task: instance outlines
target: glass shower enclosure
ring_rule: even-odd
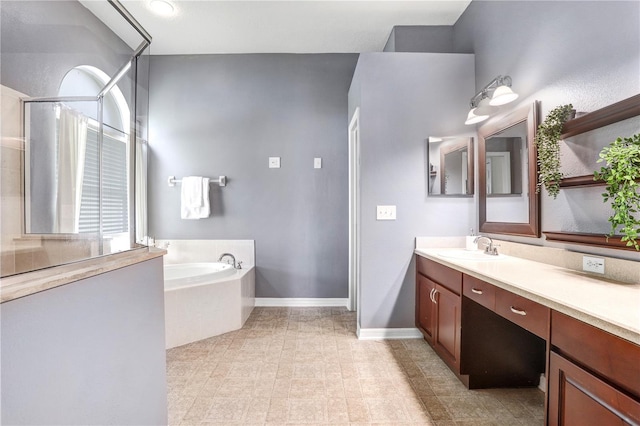
[[[2,20],[0,29],[1,55],[2,144],[0,149],[2,203],[1,210],[0,271],[2,277],[138,248],[146,242],[146,142],[147,138],[149,49],[151,37],[118,1],[3,1],[0,7]]]

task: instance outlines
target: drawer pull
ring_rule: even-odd
[[[517,309],[512,306],[511,305],[510,310],[514,313],[520,315],[525,316],[527,315],[526,311]]]
[[[437,301],[435,297],[437,292],[437,289],[434,288],[433,290],[432,288],[431,299],[434,304],[437,304]]]
[[[483,291],[481,290],[477,290],[479,289],[472,288],[471,291],[476,294],[481,295],[483,294]]]

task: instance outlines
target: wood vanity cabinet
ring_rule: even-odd
[[[549,309],[532,301],[523,298],[470,275],[463,274],[462,320],[460,377],[471,390],[490,387],[529,387],[538,385],[540,374],[545,372],[546,358],[546,339],[548,332]]]
[[[434,328],[434,304],[431,298],[436,286],[434,282],[419,273],[418,272],[416,281],[417,285],[417,295],[416,299],[418,302],[416,308],[416,325],[422,333],[425,339],[433,346]]]
[[[468,388],[537,386],[540,375],[546,371],[548,385],[546,399],[546,424],[551,426],[570,425],[640,425],[640,346],[610,333],[477,278],[460,272],[420,256],[416,256],[416,325],[433,348]]]
[[[417,281],[417,288],[416,325],[423,335],[426,341],[430,343],[439,355],[455,372],[459,374],[460,354],[461,307],[462,273],[420,256],[416,256]]]
[[[545,369],[546,341],[525,330],[533,330],[546,336],[549,310],[533,302],[520,300],[518,296],[502,290],[488,283],[421,256],[416,256],[416,326],[441,358],[467,387],[473,389],[504,386],[536,386],[540,375]],[[500,310],[506,310],[505,314],[512,318],[508,320],[501,316]],[[538,321],[541,313],[543,321]]]
[[[640,346],[634,344],[604,331],[553,310],[552,315],[551,340],[552,347],[549,365],[548,424],[552,426],[561,425],[613,425],[640,424]]]

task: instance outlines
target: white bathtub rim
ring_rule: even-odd
[[[231,264],[220,262],[195,262],[193,263],[185,263],[169,265],[164,265],[164,273],[165,283],[171,284],[171,286],[182,284],[197,283],[222,278],[233,275],[235,270]]]
[[[235,270],[233,274],[218,278],[212,279],[207,279],[202,281],[187,283],[183,285],[176,287],[168,289],[165,287],[163,292],[174,292],[174,291],[203,286],[216,284],[225,283],[242,279],[246,274],[246,273],[250,271],[255,267],[252,265],[243,265],[243,268],[239,270]]]

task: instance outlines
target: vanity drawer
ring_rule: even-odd
[[[463,295],[485,307],[491,310],[495,310],[495,286],[477,278],[464,274],[463,277]]]
[[[495,312],[505,318],[511,321],[538,336],[546,340],[548,335],[548,329],[550,309],[533,301],[506,291],[499,288],[495,288]]]
[[[462,294],[462,273],[453,269],[419,255],[416,255],[416,267],[418,272],[445,287],[458,295]]]
[[[611,334],[595,327],[556,311],[552,311],[551,342],[555,350],[564,356],[605,378],[615,385],[640,398],[640,346]]]

